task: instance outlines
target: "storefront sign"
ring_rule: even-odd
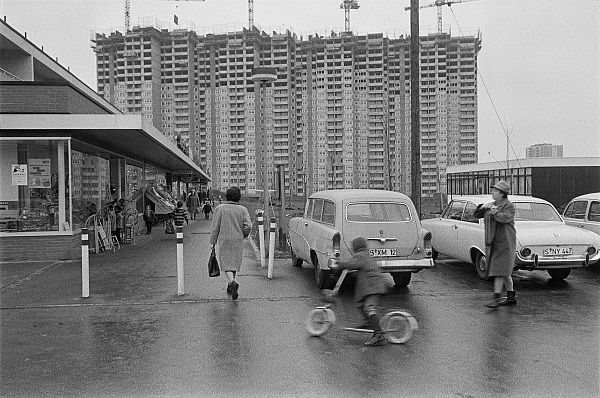
[[[12,170],[12,185],[27,185],[27,165],[23,164],[14,164],[11,166]]]
[[[29,167],[29,188],[51,188],[51,178],[50,159],[29,159],[28,163]]]

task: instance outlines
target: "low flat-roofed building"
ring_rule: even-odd
[[[448,198],[452,195],[483,194],[490,193],[490,186],[500,180],[506,180],[511,184],[512,194],[527,195],[541,198],[547,200],[557,207],[567,204],[572,198],[587,193],[600,191],[600,157],[567,157],[565,158],[531,158],[510,160],[509,162],[494,162],[455,166],[448,167]]]
[[[125,115],[6,23],[0,22],[0,260],[73,259],[81,256],[81,227],[89,227],[95,231],[90,238],[92,248],[99,250],[97,239],[104,243],[98,232],[108,229],[110,246],[110,229],[101,223],[110,204],[119,205],[127,216],[138,217],[147,204],[163,214],[169,211],[169,199],[178,199],[183,189],[204,187],[211,178],[171,141],[152,125],[152,121],[140,115]]]

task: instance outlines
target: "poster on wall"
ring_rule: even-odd
[[[27,165],[23,164],[13,164],[12,166],[11,164],[12,174],[12,185],[27,185]]]
[[[29,173],[29,188],[51,188],[51,178],[50,159],[28,159]]]

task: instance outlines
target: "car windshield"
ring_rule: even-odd
[[[389,222],[410,221],[411,217],[409,209],[407,205],[402,203],[380,202],[369,202],[367,203],[352,203],[347,206],[346,215],[346,219],[350,222]]]
[[[561,222],[562,220],[560,216],[552,206],[544,203],[536,203],[522,202],[520,203],[514,203],[515,209],[515,221],[557,221]]]

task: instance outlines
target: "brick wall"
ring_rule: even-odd
[[[81,258],[81,234],[75,234],[71,236],[66,235],[44,236],[6,236],[0,237],[0,261],[20,261],[43,260],[73,260]]]

